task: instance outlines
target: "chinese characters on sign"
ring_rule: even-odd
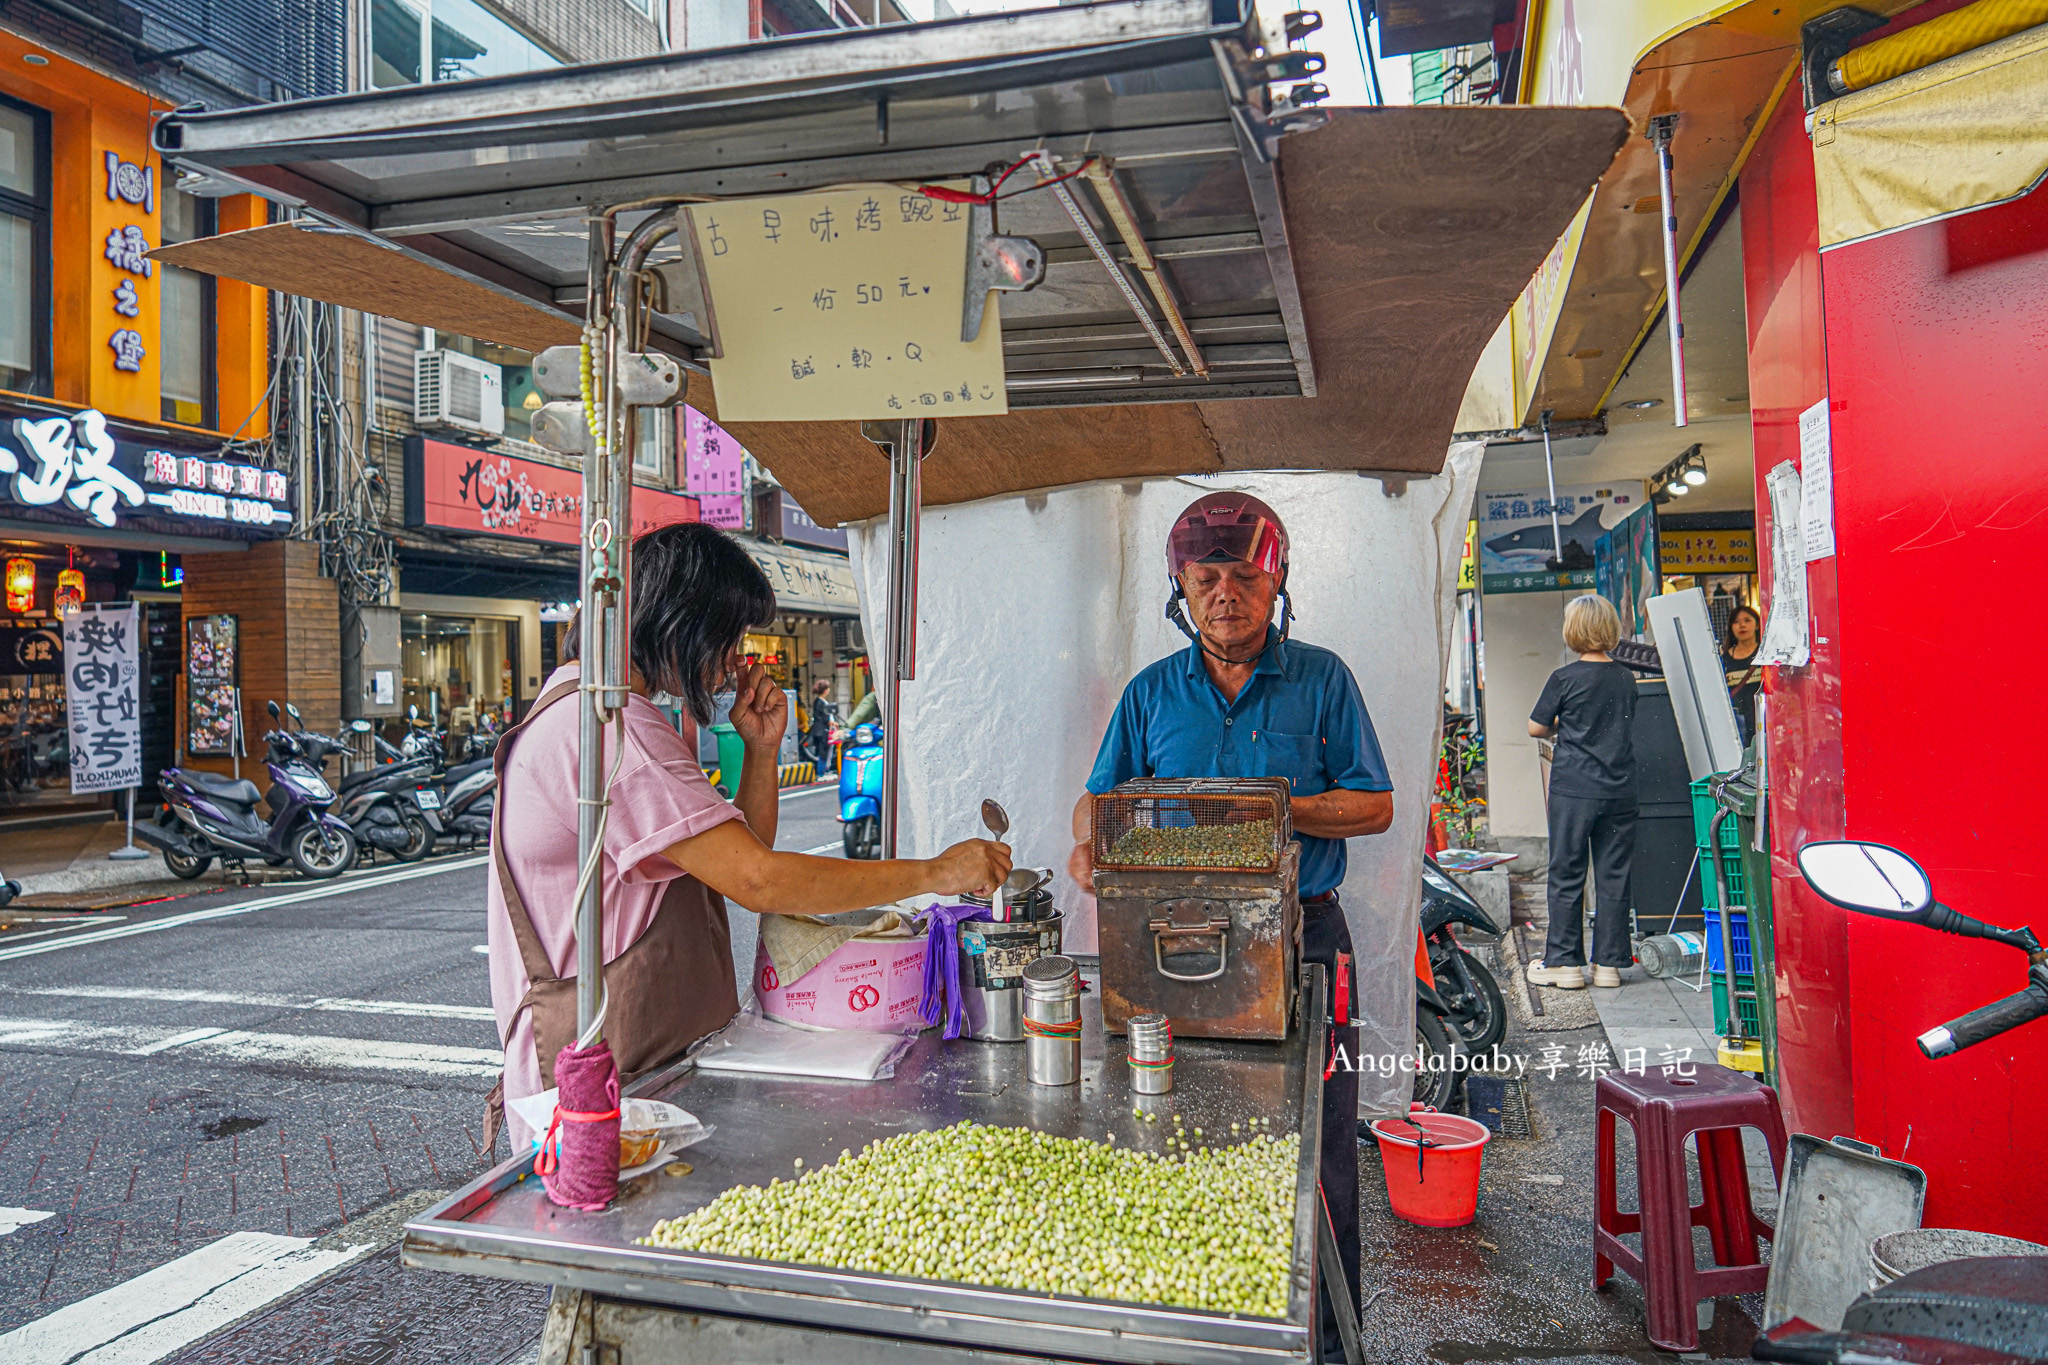
[[[109,436],[104,415],[88,408],[72,416],[35,420],[19,417],[12,423],[15,435],[36,466],[33,471],[25,468],[15,451],[0,447],[0,473],[12,474],[11,491],[15,500],[29,506],[49,506],[64,497],[102,527],[116,526],[116,505],[140,506],[144,498],[143,489],[114,465],[115,443]]]
[[[894,186],[872,185],[818,193],[699,206],[686,211],[700,246],[708,288],[715,301],[724,356],[710,362],[720,416],[730,421],[872,419],[912,415],[995,415],[1007,412],[999,317],[992,304],[976,340],[961,342],[969,214],[965,207]]]
[[[1665,531],[1660,533],[1660,553],[1662,572],[1667,575],[1679,575],[1756,573],[1757,569],[1755,534],[1752,529],[1698,531]]]
[[[686,491],[699,498],[703,522],[723,529],[736,530],[745,528],[745,490],[744,467],[746,452],[736,439],[694,407],[684,406],[684,463]]]
[[[130,604],[86,606],[63,620],[63,644],[71,762],[71,790],[77,794],[139,787],[141,775],[137,606]]]
[[[428,438],[415,437],[406,441],[406,525],[575,546],[580,540],[583,509],[581,475],[574,470],[519,457],[502,455]],[[699,520],[698,499],[643,487],[634,489],[633,526],[635,535],[668,524]]]
[[[118,372],[138,373],[148,352],[141,329],[124,323],[139,320],[142,306],[135,280],[153,278],[154,265],[147,257],[151,245],[142,227],[132,224],[112,228],[105,239],[104,256],[118,271],[126,273],[111,292],[117,321],[106,341],[114,356],[113,365]],[[111,202],[129,204],[149,215],[156,213],[156,169],[123,160],[116,151],[105,152],[106,198]]]
[[[0,427],[0,497],[30,507],[55,508],[68,503],[100,527],[118,527],[126,509],[148,509],[152,515],[199,519],[261,529],[290,527],[289,481],[283,472],[164,451],[115,440],[101,411],[84,409],[68,416],[14,418]]]
[[[1596,547],[1600,536],[1627,515],[1641,502],[1639,485],[1628,484],[1617,487],[1563,487],[1556,490],[1555,519],[1548,491],[1482,493],[1479,500],[1479,575],[1484,593],[1499,593],[1592,589],[1595,583]]]

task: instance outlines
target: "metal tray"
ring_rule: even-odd
[[[970,1120],[1099,1139],[1114,1131],[1119,1143],[1146,1150],[1172,1125],[1137,1121],[1121,1042],[1106,1045],[1097,990],[1083,994],[1082,1082],[1058,1089],[1032,1086],[1024,1078],[1024,1048],[1014,1044],[941,1041],[936,1031],[923,1033],[889,1081],[865,1083],[698,1072],[686,1061],[643,1078],[630,1092],[682,1105],[718,1131],[685,1153],[695,1173],[679,1179],[658,1173],[627,1183],[609,1210],[594,1214],[555,1207],[531,1177],[531,1154],[499,1166],[407,1224],[402,1257],[411,1266],[586,1289],[609,1297],[708,1314],[971,1348],[1102,1361],[1191,1365],[1307,1358],[1313,1328],[1321,1075],[1326,987],[1320,966],[1302,973],[1304,1027],[1280,1043],[1181,1040],[1174,1093],[1134,1101],[1218,1131],[1234,1120],[1266,1116],[1274,1133],[1299,1132],[1293,1271],[1286,1318],[1266,1319],[637,1246],[656,1221],[701,1208],[727,1188],[790,1175],[797,1156],[814,1166],[877,1138]]]

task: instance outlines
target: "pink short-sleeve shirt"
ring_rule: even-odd
[[[663,851],[724,821],[744,818],[739,809],[716,792],[702,771],[690,741],[671,726],[661,709],[635,695],[625,713],[625,753],[613,783],[601,870],[605,961],[610,963],[649,928],[669,880],[684,875]],[[518,731],[496,798],[507,865],[556,977],[576,974],[573,896],[577,879],[578,705],[566,696]],[[537,1094],[544,1088],[534,1047],[531,1012],[518,1008],[530,985],[495,873],[489,877],[487,933],[492,1000],[505,1055],[505,1098]],[[506,1118],[515,1152],[537,1138],[508,1108]],[[547,688],[579,678],[578,666],[568,663],[547,678]],[[608,772],[617,756],[608,726],[604,761]]]

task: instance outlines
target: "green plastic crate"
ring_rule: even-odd
[[[1706,778],[1690,783],[1696,846],[1701,859],[1698,871],[1703,905],[1719,909],[1719,893],[1707,845],[1708,831],[1717,807]],[[1719,854],[1730,897],[1736,906],[1743,907],[1749,903],[1740,829],[1741,821],[1731,816],[1722,820],[1718,834]]]
[[[1711,973],[1711,987],[1715,1034],[1725,1037],[1731,1033],[1726,982],[1722,973]],[[1746,1037],[1754,1039],[1763,1037],[1758,1010],[1759,1002],[1752,998],[1740,998],[1737,1002]],[[1737,973],[1738,990],[1754,990],[1753,978],[1747,974]]]

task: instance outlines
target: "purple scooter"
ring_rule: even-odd
[[[276,867],[291,862],[309,880],[336,877],[354,864],[358,847],[348,824],[329,813],[338,798],[322,776],[323,761],[336,742],[309,732],[278,728],[266,734],[268,770],[273,784],[264,794],[249,780],[225,778],[194,769],[165,768],[158,779],[164,802],[155,821],[136,825],[136,836],[161,849],[167,867],[177,877],[190,880],[203,874],[217,856],[225,868],[239,870],[249,856]],[[276,701],[267,705],[274,722],[281,716]],[[288,703],[284,709],[297,721],[300,713]],[[257,809],[266,804],[270,812],[267,820]]]

